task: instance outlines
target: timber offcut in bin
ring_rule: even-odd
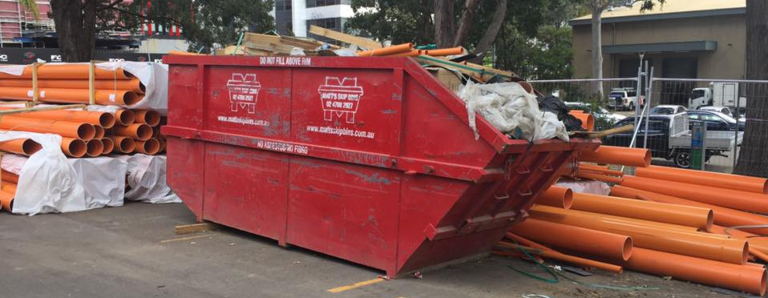
[[[167,56],[164,61],[170,64],[168,125],[162,129],[167,136],[168,182],[199,220],[207,220],[277,240],[280,245],[291,244],[385,271],[391,277],[489,251],[557,177],[560,170],[578,147],[596,147],[599,143],[575,139],[568,142],[557,140],[528,141],[510,139],[480,117],[476,118],[479,140],[467,123],[467,109],[461,100],[412,59],[407,58]],[[252,93],[254,109],[234,109],[230,94],[232,78],[249,78],[248,83],[261,89]]]

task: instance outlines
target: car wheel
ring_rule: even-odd
[[[629,105],[629,111],[631,111],[635,110],[635,108],[634,103],[630,102]]]
[[[690,152],[686,152],[682,151],[677,153],[674,157],[674,161],[675,165],[681,168],[686,168],[686,169],[691,167],[691,157]]]

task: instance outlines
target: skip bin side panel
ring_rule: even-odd
[[[208,87],[205,94],[205,130],[241,135],[283,140],[287,139],[290,134],[290,124],[291,68],[267,68],[236,66],[209,66],[206,75],[208,79]]]
[[[486,166],[495,153],[493,147],[482,139],[475,139],[475,135],[471,128],[437,99],[434,94],[421,85],[410,76],[406,76],[404,103],[405,118],[403,128],[403,156],[434,161],[459,164],[480,167]],[[431,76],[428,80],[435,80]]]
[[[173,65],[169,70],[168,109],[168,125],[196,129],[202,128],[203,93],[205,88],[204,67],[195,65],[189,66]]]
[[[205,188],[204,219],[281,241],[284,234],[286,217],[287,172],[290,157],[286,154],[235,146],[210,143],[206,146],[205,167],[210,170],[206,171]]]
[[[341,69],[293,69],[291,118],[292,130],[291,139],[296,142],[338,148],[349,151],[354,150],[367,152],[397,155],[399,150],[399,124],[401,120],[401,101],[393,86],[393,70]]]
[[[173,137],[167,137],[167,180],[168,184],[183,201],[191,211],[195,214],[198,221],[202,221],[203,217],[203,191],[205,167],[203,162],[204,154],[205,142]]]
[[[387,270],[394,268],[396,252],[400,181],[399,172],[345,163],[300,157],[295,157],[291,160],[287,239],[288,243],[334,256],[371,267]]]

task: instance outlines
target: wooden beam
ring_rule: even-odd
[[[373,40],[356,36],[351,35],[328,29],[312,25],[310,28],[310,33],[339,41],[350,44],[365,48],[369,50],[379,49],[382,48],[382,44]]]
[[[208,231],[215,230],[216,226],[212,224],[208,223],[197,223],[199,224],[182,225],[176,226],[175,229],[175,234],[178,235],[188,234]]]

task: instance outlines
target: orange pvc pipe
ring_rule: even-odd
[[[0,190],[0,206],[4,209],[9,212],[12,212],[13,202],[15,195],[14,193],[11,193],[4,190]]]
[[[357,52],[358,56],[366,57],[367,56],[386,56],[391,55],[408,52],[413,49],[413,44],[411,43],[401,44],[384,48],[366,51],[361,51]]]
[[[102,126],[98,125],[93,125],[94,127],[95,132],[94,139],[99,139],[104,138],[104,137],[106,133],[105,129]]]
[[[573,175],[580,178],[581,178],[600,181],[617,184],[621,183],[623,178],[621,177],[617,177],[600,174],[592,172],[584,171],[578,171]]]
[[[518,246],[512,243],[507,243],[502,241],[496,244],[499,246],[525,250],[531,254],[539,255],[543,257],[565,262],[585,267],[596,268],[616,273],[622,273],[623,269],[621,266],[605,263],[588,259],[567,255],[550,249],[544,250],[535,248],[531,249],[532,248]]]
[[[768,254],[766,254],[754,248],[750,247],[749,250],[750,254],[763,262],[768,262]]]
[[[128,137],[127,137],[118,136],[114,137],[114,142],[115,146],[114,150],[118,152],[125,153],[130,153],[134,152],[136,148],[136,144],[134,140],[132,138]]]
[[[37,67],[38,79],[80,79],[89,80],[89,70],[90,66],[87,64],[42,64]],[[120,68],[113,71],[94,67],[94,74],[96,79],[125,80],[133,78],[135,76]],[[0,72],[0,79],[32,79],[32,69],[31,65],[27,65],[24,70],[21,76],[16,76],[8,73]]]
[[[143,123],[153,127],[159,125],[161,116],[159,112],[150,110],[133,110],[135,117],[135,123]]]
[[[442,56],[459,55],[464,53],[464,51],[463,47],[453,47],[455,48],[434,49],[425,51],[425,54],[431,56]]]
[[[62,139],[61,148],[64,154],[71,157],[79,158],[85,156],[87,153],[87,146],[86,142],[81,139],[69,138],[63,137]]]
[[[732,238],[746,240],[749,244],[750,251],[755,250],[768,254],[768,239],[763,237],[759,237],[754,234],[735,229],[728,229],[725,227],[717,225],[713,225],[712,232],[722,235],[726,235]]]
[[[659,193],[705,203],[746,211],[762,213],[768,213],[768,195],[701,185],[690,184],[686,183],[631,176],[625,176],[621,185],[627,187]]]
[[[108,138],[103,138],[99,140],[102,142],[103,146],[103,150],[101,154],[102,155],[107,155],[111,154],[114,150],[114,143],[112,139]]]
[[[115,124],[116,120],[114,115],[110,113],[86,111],[74,110],[56,110],[54,111],[37,111],[17,114],[13,114],[13,116],[28,118],[54,120],[77,122],[87,123],[95,125],[99,125],[106,129],[112,128]],[[0,107],[0,110],[13,110],[13,108],[4,108]]]
[[[137,77],[129,80],[120,80],[104,79],[94,80],[94,85],[95,89],[104,90],[130,90],[135,92],[138,94],[143,94],[146,92],[146,88]],[[84,79],[60,79],[56,80],[52,79],[44,80],[38,80],[38,88],[86,89],[90,89],[88,78]],[[0,79],[0,87],[13,87],[32,88],[32,79]]]
[[[115,116],[116,120],[116,124],[121,124],[119,125],[127,126],[135,123],[136,117],[134,112],[130,110],[121,109],[116,111]]]
[[[763,194],[768,193],[768,179],[764,178],[746,176],[684,169],[658,166],[650,166],[650,167],[636,170],[635,176],[662,180],[666,180],[706,186],[724,188],[733,190],[758,193]]]
[[[10,182],[15,184],[19,184],[18,183],[19,176],[13,173],[3,170],[1,171],[2,175],[2,181],[5,182]]]
[[[724,207],[703,203],[666,195],[620,186],[614,186],[611,191],[611,195],[629,198],[636,198],[656,202],[698,207],[711,209],[714,214],[714,224],[725,226],[768,225],[768,217]],[[759,228],[755,229],[743,229],[747,231],[760,234],[768,234],[768,228]]]
[[[632,253],[633,243],[631,238],[627,236],[614,234],[605,232],[560,224],[539,220],[533,218],[529,218],[515,225],[514,225],[510,231],[515,234],[537,242],[546,244],[591,256],[603,257],[614,260],[621,260],[625,261],[629,259]]]
[[[146,124],[136,123],[126,126],[117,125],[113,128],[116,135],[121,136],[125,136],[144,141],[149,140],[152,136],[152,128]]]
[[[64,137],[81,138],[79,139],[90,140],[95,136],[95,129],[92,124],[64,121],[54,120],[34,119],[8,115],[0,118],[0,129],[15,131],[26,131],[40,133],[49,133],[58,134]]]
[[[14,195],[15,196],[17,188],[17,184],[15,183],[14,183],[3,181],[2,186],[0,189],[4,191],[8,192]]]
[[[593,116],[594,115],[584,113],[579,111],[579,112],[572,110],[573,111],[569,111],[569,114],[580,120],[582,123],[582,128],[583,128],[587,131],[593,131],[595,126],[595,120]]]
[[[576,210],[638,219],[665,223],[693,227],[710,232],[714,219],[713,211],[710,209],[690,206],[634,200],[622,198],[581,193],[575,193],[573,201],[572,209]]]
[[[167,143],[165,139],[161,138],[155,138],[157,139],[160,145],[160,149],[158,153],[161,153],[165,151]]]
[[[152,138],[154,139],[149,139],[145,141],[136,141],[136,149],[135,147],[136,152],[151,155],[157,154],[160,150],[160,144],[157,139]]]
[[[0,142],[0,151],[22,155],[29,156],[33,154],[42,149],[42,146],[38,143],[30,139],[16,139]]]
[[[714,237],[705,233],[691,232],[665,228],[662,226],[675,226],[673,225],[637,220],[629,221],[625,218],[604,215],[580,211],[567,210],[544,206],[534,206],[529,212],[532,218],[568,225],[572,225],[632,237],[635,247],[654,249],[663,251],[736,264],[745,264],[749,256],[747,242],[743,240]]]
[[[625,174],[621,171],[617,170],[612,170],[606,167],[599,166],[586,164],[579,164],[578,166],[578,170],[581,171],[592,172],[605,175],[617,176],[621,177]]]
[[[425,53],[422,52],[424,51],[418,50],[412,50],[408,52],[399,53],[391,55],[389,55],[387,56],[394,57],[413,57],[418,56]]]
[[[716,286],[763,296],[766,291],[766,272],[764,266],[737,265],[658,251],[648,249],[636,248],[631,259],[622,263],[626,268],[637,271],[660,276],[670,276],[677,279],[695,282],[712,286]]]
[[[89,103],[89,89],[69,89],[47,88],[38,90],[39,97],[38,100],[42,102],[61,103]],[[140,99],[137,93],[127,90],[95,90],[95,103],[102,105],[132,105],[138,102]],[[23,100],[30,101],[34,99],[30,88],[9,87],[0,87],[0,98],[11,100]]]
[[[603,164],[611,164],[640,167],[646,167],[650,165],[651,159],[651,152],[647,149],[642,149],[601,145],[595,151],[586,150],[580,151],[580,154],[577,158],[578,161],[591,162]]]
[[[573,193],[571,189],[562,187],[555,186],[551,186],[546,190],[545,190],[535,202],[538,204],[546,205],[561,208],[568,209],[571,207],[573,199]]]
[[[87,156],[92,157],[96,157],[101,155],[104,149],[104,146],[102,142],[98,139],[94,139],[87,141],[86,146],[87,144]]]

